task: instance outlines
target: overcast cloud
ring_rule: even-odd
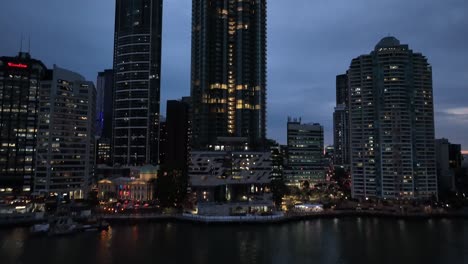
[[[436,136],[449,138],[453,143],[460,143],[468,149],[468,42],[468,1],[462,0],[268,0],[268,136],[282,143],[286,141],[286,120],[288,116],[300,116],[306,122],[319,122],[325,126],[327,144],[332,144],[332,115],[335,99],[335,76],[345,72],[353,58],[370,52],[381,38],[391,34],[414,50],[427,56],[433,68],[436,121]],[[17,54],[20,47],[20,36],[31,37],[31,54],[50,67],[54,64],[80,73],[90,80],[95,81],[97,72],[112,67],[113,39],[115,2],[110,0],[5,0],[0,5],[0,56]],[[190,50],[191,0],[165,0],[164,7],[162,97],[163,102],[161,111],[165,112],[165,100],[179,98],[190,94]],[[27,50],[27,40],[22,49]]]

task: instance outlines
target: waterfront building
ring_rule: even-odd
[[[437,184],[434,137],[434,120],[432,74],[432,69],[426,58],[420,53],[413,52],[408,45],[403,45],[395,37],[384,37],[370,54],[360,56],[352,60],[348,73],[349,85],[349,101],[351,157],[352,195],[356,198],[364,198],[375,197],[382,198],[425,199],[437,196]]]
[[[114,104],[113,127],[113,166],[142,166],[146,164],[157,164],[159,157],[158,151],[159,137],[160,102],[161,56],[162,14],[163,0],[116,0],[114,51]]]
[[[98,198],[106,201],[110,199],[128,200],[135,201],[150,201],[154,199],[154,192],[155,182],[158,177],[158,172],[159,168],[156,166],[146,165],[141,167],[127,167],[122,170],[114,170],[112,174],[105,178],[101,179],[97,182]]]
[[[234,215],[257,214],[268,212],[272,212],[274,207],[270,187],[272,171],[271,156],[271,152],[229,151],[194,151],[191,153],[189,174],[191,195],[195,196],[196,204],[193,212],[200,215]]]
[[[35,168],[35,163],[38,110],[38,98],[39,86],[45,75],[46,68],[41,61],[31,58],[29,53],[20,52],[18,56],[14,57],[0,57],[0,195],[13,195],[30,194],[33,186],[33,179]]]
[[[194,150],[202,150],[211,149],[216,145],[220,145],[219,138],[234,137],[248,138],[248,145],[252,150],[264,148],[266,135],[266,0],[244,1],[226,1],[192,0],[192,69],[191,78],[192,146]]]
[[[46,79],[41,82],[39,93],[39,113],[37,143],[37,153],[34,189],[35,193],[51,194],[49,193],[65,194],[72,198],[84,198],[89,190],[94,173],[95,157],[95,110],[96,90],[93,83],[85,80],[81,75],[58,67],[54,65],[53,69],[47,71]]]
[[[296,119],[288,118],[287,129],[287,166],[284,172],[286,184],[292,186],[299,186],[307,182],[311,184],[319,183],[325,181],[324,145],[324,130],[322,125],[316,123],[312,124],[306,124],[302,123],[301,119]]]

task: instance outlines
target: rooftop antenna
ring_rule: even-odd
[[[23,44],[23,35],[21,32],[20,45],[20,54],[22,52]]]
[[[31,43],[31,38],[29,34],[28,41],[28,52],[30,55]]]

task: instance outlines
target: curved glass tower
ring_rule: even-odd
[[[191,85],[193,128],[193,149],[202,149],[217,144],[219,137],[246,137],[251,148],[260,148],[264,143],[266,135],[266,0],[254,0],[250,1],[238,0],[193,0],[192,41],[192,81]]]
[[[161,58],[162,10],[162,0],[116,0],[116,8],[114,50],[114,71],[115,75],[113,131],[113,160],[115,165],[130,166],[140,166],[146,164],[158,164],[158,148],[160,108],[160,80]]]

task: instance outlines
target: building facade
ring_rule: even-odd
[[[448,139],[443,138],[441,139],[436,139],[435,143],[436,155],[437,168],[438,190],[440,195],[444,194],[445,195],[451,192],[457,192],[456,181],[456,176],[460,173],[462,166],[463,157],[461,151],[461,144],[454,144],[450,143]]]
[[[219,137],[246,137],[252,149],[264,148],[266,133],[266,0],[241,1],[192,0],[192,71],[191,75],[192,123],[192,145],[194,149],[206,149],[217,144]]]
[[[303,124],[300,119],[295,119],[289,118],[287,126],[287,166],[284,172],[285,180],[285,184],[292,186],[299,186],[307,181],[310,184],[319,183],[325,181],[324,143],[324,128],[319,124]]]
[[[350,94],[349,112],[350,116],[352,195],[357,198],[371,197],[386,198],[417,198],[426,199],[437,195],[437,185],[434,138],[434,120],[432,74],[431,66],[423,55],[412,51],[407,45],[402,45],[395,37],[386,37],[381,40],[369,55],[363,55],[352,60],[348,73]]]
[[[195,213],[202,215],[237,215],[256,214],[272,212],[274,207],[270,187],[272,170],[271,157],[271,152],[255,152],[243,151],[239,152],[219,151],[193,151],[191,154],[189,176],[192,195],[196,195],[196,204]]]
[[[336,105],[335,110],[333,115],[334,151],[334,163],[337,165],[349,165],[350,153],[349,128],[349,98],[348,75],[346,74],[336,76]]]
[[[88,192],[94,174],[95,150],[95,110],[96,90],[93,83],[85,80],[81,75],[58,67],[54,65],[53,70],[48,70],[46,79],[41,84],[39,94],[39,113],[37,143],[37,154],[34,187],[34,192],[48,194],[52,193],[69,195],[73,198],[84,198]]]
[[[31,58],[30,54],[20,52],[17,57],[0,57],[0,195],[30,194],[32,190],[35,167],[35,163],[38,110],[38,100],[39,86],[45,75],[46,68],[42,62]]]
[[[141,166],[147,164],[158,164],[158,158],[160,106],[161,52],[162,18],[162,0],[116,0],[114,51],[114,104],[113,127],[113,166]]]
[[[96,91],[97,89],[96,104],[96,136],[101,138],[105,138],[112,139],[112,126],[113,106],[114,102],[113,97],[114,74],[112,69],[108,69],[98,73]]]
[[[114,102],[113,98],[114,94],[113,88],[114,84],[114,74],[112,68],[98,73],[97,82],[96,112],[96,135],[97,139],[96,146],[96,164],[104,164],[109,166],[112,165],[112,154],[111,150],[112,134],[113,106]]]
[[[164,152],[164,159],[160,161],[162,165],[168,166],[173,168],[186,169],[188,162],[189,122],[189,105],[185,102],[181,100],[180,101],[174,100],[168,100],[167,103],[165,130],[160,130],[165,133],[165,140],[160,145],[162,154]]]

